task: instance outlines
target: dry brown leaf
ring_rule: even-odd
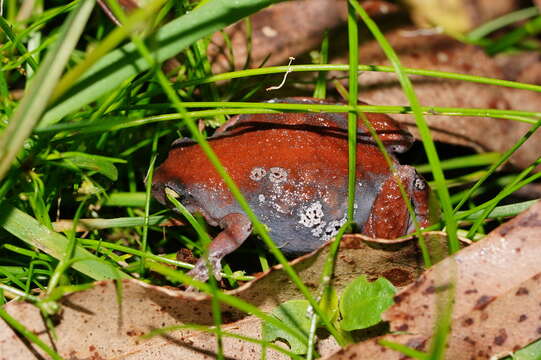
[[[489,20],[507,13],[517,8],[519,4],[519,0],[404,0],[412,9],[413,17],[420,26],[440,26],[450,33],[464,33]]]
[[[392,331],[406,331],[410,335],[388,336],[353,345],[328,359],[348,359],[353,355],[357,359],[401,359],[402,355],[378,345],[379,340],[384,339],[405,344],[421,350],[427,350],[437,319],[437,301],[450,298],[452,290],[455,294],[451,329],[446,359],[484,359],[514,351],[541,337],[541,271],[539,237],[541,230],[541,201],[523,213],[495,230],[482,240],[439,263],[430,269],[413,284],[402,290],[395,298],[396,303],[382,317],[390,322]]]
[[[138,359],[149,358],[204,358],[205,353],[212,359],[215,345],[213,336],[189,330],[175,331],[165,336],[143,341],[139,336],[157,328],[188,323],[213,325],[209,298],[203,294],[187,293],[174,288],[158,287],[134,280],[122,281],[122,305],[117,304],[114,282],[104,281],[96,283],[94,288],[65,296],[62,300],[63,310],[56,326],[57,339],[54,344],[62,356],[74,358]],[[364,241],[360,236],[348,236],[343,241],[336,266],[335,283],[338,292],[352,280],[365,273],[370,279],[385,276],[397,286],[404,286],[418,277],[423,272],[421,256],[415,241],[387,244]],[[229,293],[247,301],[264,311],[269,312],[281,303],[289,300],[303,298],[278,265],[257,279]],[[319,283],[321,270],[328,252],[328,245],[317,251],[295,260],[292,264],[305,283],[315,291]],[[9,313],[42,338],[47,343],[51,343],[39,312],[33,305],[22,302],[11,302],[4,307]],[[243,314],[239,310],[223,305],[224,330],[253,337],[259,337],[260,322],[257,318]],[[19,359],[33,358],[32,352],[21,342],[4,322],[0,322],[0,354],[17,354]],[[225,353],[233,359],[260,358],[260,346],[228,338],[224,342]],[[328,339],[320,344],[320,354],[330,354],[338,348],[332,339]],[[446,252],[445,239],[430,237],[431,248]],[[284,357],[270,349],[267,358],[272,359]]]
[[[320,46],[325,31],[334,29],[346,23],[347,15],[346,0],[298,0],[280,3],[265,9],[251,16],[252,26],[252,50],[250,54],[249,68],[258,67],[269,56],[266,65],[285,65],[290,57],[296,57]],[[242,69],[245,64],[247,56],[248,44],[245,21],[241,21],[225,29],[226,34],[230,37],[234,55],[234,69]],[[226,55],[228,51],[222,33],[216,33],[213,37],[208,52],[214,74],[232,70]],[[387,1],[363,0],[362,4],[370,15],[386,14],[398,11],[399,7]]]
[[[189,330],[174,331],[164,336],[157,336],[145,341],[139,337],[153,329],[186,323],[212,324],[209,302],[204,295],[195,296],[175,289],[171,290],[148,285],[134,280],[124,280],[122,284],[123,299],[121,307],[117,302],[114,281],[99,281],[93,289],[65,296],[62,301],[63,309],[60,319],[56,326],[57,339],[54,344],[58,352],[65,358],[126,359],[215,358],[211,355],[215,350],[215,340],[212,335],[204,334]],[[6,310],[21,321],[25,326],[40,336],[45,342],[50,343],[39,311],[32,305],[21,302],[12,302],[5,306]],[[0,353],[8,359],[35,359],[28,347],[18,339],[4,322],[0,322]],[[235,322],[232,314],[224,311],[224,321],[231,323],[223,326],[223,330],[250,336],[258,336],[260,329],[256,319],[250,318]],[[236,359],[252,359],[254,352],[260,353],[260,346],[224,337],[224,348],[227,354],[236,354]],[[269,359],[285,358],[278,356],[269,350]]]
[[[397,287],[402,287],[414,281],[423,271],[422,257],[415,241],[410,240],[399,243],[378,243],[374,241],[366,241],[363,236],[354,235],[343,238],[335,269],[333,282],[338,292],[359,276],[365,274],[369,280],[374,280],[381,276],[385,277]],[[270,311],[281,303],[290,300],[303,298],[296,287],[284,272],[279,270],[282,266],[275,266],[273,270],[264,274],[256,280],[246,284],[231,293],[257,306],[264,311]],[[301,257],[293,261],[295,270],[308,287],[315,290],[320,282],[321,271],[328,255],[328,246],[326,245],[314,252]],[[426,238],[434,261],[441,260],[447,252],[446,239],[434,235]]]
[[[476,47],[460,43],[444,35],[430,35],[402,29],[388,33],[386,36],[398,54],[403,65],[407,67],[454,72],[497,78],[506,78],[496,62]],[[415,91],[422,105],[429,106],[477,108],[510,109],[530,111],[541,111],[541,94],[535,92],[474,83],[416,76],[411,76]],[[531,125],[509,120],[480,117],[440,116],[425,116],[432,131],[432,135],[435,140],[470,147],[480,152],[490,151],[503,152],[527,132]],[[360,99],[375,105],[409,105],[394,74],[389,73],[363,72],[359,78],[361,86]],[[511,159],[512,164],[522,168],[530,165],[541,154],[541,133],[537,132],[521,147]],[[361,63],[379,65],[389,65],[388,61],[376,42],[370,42],[360,48]],[[414,135],[419,138],[413,118],[408,115],[390,115],[405,124]],[[344,56],[333,60],[336,63],[348,62]]]

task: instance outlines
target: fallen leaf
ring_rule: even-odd
[[[451,328],[446,353],[446,359],[487,359],[517,350],[541,337],[541,308],[538,303],[541,298],[541,249],[538,245],[538,236],[541,230],[541,202],[538,202],[525,212],[493,231],[482,240],[462,250],[431,268],[414,283],[401,291],[395,298],[396,304],[383,314],[383,318],[391,323],[391,331],[406,331],[408,335],[388,335],[351,346],[328,358],[333,360],[354,358],[359,359],[401,359],[404,355],[379,345],[382,339],[400,343],[421,350],[428,350],[438,316],[437,306],[438,300],[454,296]]]
[[[320,46],[325,30],[333,30],[346,23],[347,17],[347,8],[345,0],[298,0],[280,3],[265,9],[251,16],[252,27],[251,38],[251,50],[248,63],[248,68],[258,68],[266,58],[266,65],[285,65],[290,57],[296,57]],[[225,32],[230,39],[234,55],[234,64],[230,64],[227,55],[229,51],[222,33],[216,33],[212,38],[208,53],[214,73],[243,69],[247,61],[249,45],[246,29],[246,23],[241,21],[225,29]],[[386,1],[363,0],[362,4],[371,16],[394,13],[400,9],[397,5]]]
[[[450,33],[464,33],[485,22],[494,18],[505,14],[517,8],[520,2],[516,0],[496,1],[490,0],[405,0],[405,3],[409,5],[412,9],[412,15],[417,24],[423,26],[440,26]]]
[[[444,35],[427,34],[414,30],[399,29],[385,34],[405,67],[453,72],[504,79],[504,74],[495,60],[485,55],[481,49],[471,45],[466,45]],[[428,106],[509,109],[539,112],[541,108],[541,94],[536,92],[481,84],[463,81],[415,76],[411,76],[415,91],[422,105]],[[510,120],[484,117],[435,115],[425,117],[430,127],[433,138],[438,141],[470,147],[479,152],[505,152],[515,142],[529,130],[530,124]],[[359,76],[360,88],[360,99],[374,105],[405,105],[409,104],[394,73],[364,72]],[[510,160],[511,164],[521,168],[529,166],[541,154],[541,133],[537,132],[518,150]],[[390,65],[377,43],[373,41],[360,47],[360,63],[376,65]],[[403,123],[416,137],[420,138],[412,116],[403,114],[395,115],[390,116]],[[345,55],[332,60],[333,64],[347,62]],[[344,75],[335,72],[335,76]]]
[[[284,323],[293,328],[296,328],[305,334],[308,334],[310,330],[310,317],[308,316],[309,304],[307,300],[291,300],[282,304],[273,310],[271,314]],[[298,339],[268,323],[263,323],[262,332],[263,334],[262,339],[266,341],[272,342],[278,339],[287,341],[293,353],[298,354],[306,354],[308,349],[306,345],[300,342]]]
[[[204,294],[187,293],[176,288],[160,287],[133,280],[123,280],[122,285],[122,303],[118,303],[114,281],[98,281],[93,288],[64,296],[61,301],[62,311],[55,328],[57,336],[55,347],[60,354],[67,358],[163,359],[176,358],[203,358],[205,354],[211,359],[215,350],[215,341],[212,335],[188,329],[174,331],[166,335],[144,340],[139,337],[152,330],[174,325],[189,324],[213,325],[209,297]],[[415,280],[423,271],[421,256],[415,240],[391,244],[367,242],[356,236],[349,236],[343,239],[336,267],[334,283],[338,292],[354,279],[365,273],[371,280],[385,275],[396,286],[403,286]],[[287,300],[304,299],[280,267],[276,266],[253,281],[229,293],[258,306],[262,311],[269,312]],[[295,260],[291,263],[306,285],[315,291],[320,281],[320,274],[328,252],[328,245],[312,253]],[[29,303],[14,301],[4,306],[9,313],[47,343],[51,341],[38,309]],[[260,319],[248,316],[237,309],[223,305],[222,310],[224,330],[247,336],[260,338]],[[41,351],[26,346],[4,322],[0,320],[0,354],[9,359],[34,359],[32,353]],[[224,341],[224,350],[227,356],[236,359],[260,359],[261,345],[226,337]],[[318,353],[325,355],[332,354],[338,347],[332,338],[320,342]],[[288,358],[274,350],[268,349],[267,359]],[[437,248],[446,246],[442,242]]]
[[[393,285],[389,281],[384,278],[380,278],[373,282],[368,282],[365,276],[361,276],[349,284],[341,295],[340,300],[340,311],[342,315],[342,320],[340,320],[340,325],[342,329],[350,331],[367,328],[371,326],[375,325],[381,321],[381,313],[393,304],[393,297],[396,291]]]

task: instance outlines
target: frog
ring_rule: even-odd
[[[228,173],[235,182],[260,222],[264,224],[272,240],[287,258],[292,258],[312,252],[331,240],[347,220],[348,176],[348,126],[347,113],[315,112],[237,114],[206,138]],[[431,223],[429,185],[413,167],[399,164],[395,154],[406,152],[414,142],[413,136],[387,115],[378,113],[366,113],[367,118],[388,152],[387,161],[362,121],[358,118],[354,214],[353,219],[359,232],[370,237],[392,239],[414,232],[416,224],[425,228]],[[166,160],[153,172],[152,195],[161,203],[169,206],[165,192],[175,195],[189,212],[200,214],[208,224],[222,229],[209,245],[206,260],[200,258],[188,275],[205,282],[209,278],[207,261],[216,278],[220,280],[221,260],[241,246],[254,230],[251,222],[199,145],[193,139],[183,138],[173,142]],[[270,99],[270,103],[315,104],[336,104],[331,101],[309,98]],[[399,178],[415,212],[415,220],[410,216],[396,179]]]

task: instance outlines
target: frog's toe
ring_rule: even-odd
[[[209,276],[208,268],[205,261],[201,258],[195,265],[193,269],[188,272],[187,275],[198,281],[205,282],[208,280]],[[187,289],[194,290],[191,286]]]

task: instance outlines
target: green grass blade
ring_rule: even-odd
[[[327,88],[326,72],[320,71],[318,75],[313,96],[316,98],[325,99],[326,97],[326,86]],[[328,63],[329,47],[329,36],[327,31],[326,31],[323,38],[321,46],[320,55],[320,59],[319,63],[324,64]]]
[[[197,85],[204,83],[215,82],[250,76],[283,73],[290,68],[292,72],[327,71],[349,71],[349,64],[327,64],[321,65],[307,64],[303,65],[279,66],[237,71],[213,75],[205,78],[190,80],[176,84],[178,88]],[[457,80],[515,88],[534,91],[541,92],[541,85],[531,84],[493,78],[464,74],[433,70],[410,68],[403,68],[404,72],[409,75],[416,75]],[[394,72],[393,66],[375,65],[359,65],[358,71]]]
[[[541,125],[541,119],[536,124],[531,127],[514,145],[503,154],[497,162],[493,163],[491,167],[488,169],[487,173],[472,186],[456,206],[454,210],[455,212],[459,210],[463,205],[475,192],[484,182],[487,178],[491,175],[503,164],[533,135]]]
[[[459,169],[490,165],[491,165],[498,161],[500,157],[500,153],[494,152],[489,152],[487,153],[478,154],[463,156],[441,161],[441,165],[443,170]],[[415,166],[416,170],[421,173],[426,173],[431,172],[430,164],[424,164],[422,165]]]
[[[50,49],[35,75],[27,92],[13,115],[10,119],[9,124],[0,137],[0,180],[4,177],[26,140],[39,120],[46,107],[47,102],[68,60],[80,37],[94,6],[94,0],[85,0],[69,15],[62,28],[61,33],[54,47]]]
[[[530,200],[523,202],[514,204],[506,205],[499,206],[494,208],[486,217],[491,219],[505,217],[512,217],[517,215],[526,210],[534,204],[540,200]],[[465,216],[462,214],[466,214],[466,212],[457,211],[457,217],[461,218],[461,220],[476,220],[480,218],[485,218],[483,209]]]
[[[3,31],[7,38],[12,42],[13,42],[18,51],[23,55],[28,54],[28,51],[25,46],[21,43],[13,32],[10,25],[6,21],[3,17],[0,16],[0,27]],[[33,57],[31,55],[26,57],[26,61],[34,71],[37,69],[38,65]]]
[[[529,21],[525,24],[518,28],[508,33],[501,38],[496,42],[490,46],[485,49],[490,55],[494,55],[498,53],[506,50],[515,45],[528,36],[532,36],[538,34],[541,30],[541,16],[539,16],[534,19]]]
[[[51,102],[54,102],[70,88],[92,66],[129,36],[130,32],[135,30],[156,13],[163,4],[165,0],[154,0],[145,7],[134,12],[122,26],[118,27],[109,34],[93,51],[89,53],[83,61],[71,70],[60,80],[51,97]]]
[[[349,70],[348,84],[349,88],[348,101],[349,106],[352,107],[352,111],[348,112],[348,200],[347,217],[350,223],[354,222],[354,210],[355,200],[356,178],[357,140],[357,115],[358,93],[358,73],[357,71],[359,58],[358,41],[358,26],[355,14],[355,10],[348,1],[348,15],[347,19],[348,27]]]
[[[4,202],[2,205],[2,213],[0,216],[0,226],[29,245],[34,246],[57,259],[63,258],[68,247],[68,239],[62,235],[51,230],[40,224],[37,220],[18,209]],[[100,280],[110,278],[128,278],[129,276],[107,264],[80,246],[76,246],[74,254],[74,258],[82,259],[72,264],[73,268],[90,277],[96,280]]]
[[[516,22],[528,19],[539,14],[539,9],[535,6],[527,8],[518,10],[504,15],[488,22],[487,22],[473,30],[466,36],[466,41],[476,42],[480,40],[484,37],[493,32],[504,27],[512,24]]]

